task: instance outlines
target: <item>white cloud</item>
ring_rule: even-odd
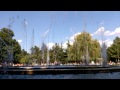
[[[46,44],[47,48],[49,44],[49,49],[53,49],[51,48],[56,44],[54,43],[50,42],[52,43],[48,43]],[[66,40],[64,43],[62,43],[63,50],[64,49],[68,48],[67,47],[68,40],[67,42]],[[73,43],[72,41],[69,41],[70,43],[71,46]]]
[[[111,35],[119,35],[120,33],[120,27],[118,28],[116,28],[112,33],[111,31]]]
[[[94,35],[99,34],[100,34],[100,33],[105,31],[105,28],[104,27],[100,27],[100,29],[99,27],[97,31],[93,33]]]
[[[47,43],[46,47],[47,46],[48,48],[48,45],[50,50],[55,44],[51,42],[52,43]]]
[[[70,37],[70,41],[74,41],[74,38],[78,35],[82,33],[80,32],[77,33]]]
[[[52,43],[47,43],[46,45],[48,48],[48,45],[50,50],[55,44],[55,43],[50,42]],[[67,45],[68,41],[66,41],[63,43],[62,44],[63,49],[66,49],[67,47]],[[69,41],[70,45],[73,45],[73,42],[71,41]]]
[[[74,41],[74,36],[71,36],[70,39],[72,41]]]
[[[47,43],[46,45],[48,48],[48,45],[50,50],[55,44],[55,43],[50,42],[52,43]],[[67,42],[67,40],[63,43],[62,44],[63,49],[66,49],[67,47],[68,40]],[[73,42],[71,41],[69,41],[70,45],[73,45]]]
[[[107,47],[110,47],[113,43],[113,41],[109,39],[105,40],[104,39],[103,43],[106,43]],[[99,45],[102,45],[102,40],[97,41],[101,44]]]
[[[105,31],[104,34],[105,36],[109,36],[110,35],[110,31]]]
[[[109,32],[111,31],[105,31],[104,35],[107,36],[115,35],[119,35],[120,33],[120,27],[118,28],[117,28],[113,31]]]
[[[93,34],[89,34],[92,36],[93,36]]]
[[[67,47],[67,41],[65,41],[62,45],[62,46],[65,50]]]
[[[115,29],[114,31],[109,31],[107,30],[106,32],[104,27],[100,27],[97,31],[92,34],[94,35],[102,33],[100,32],[104,32],[105,37],[106,36],[117,35],[119,35],[120,33],[120,27]]]
[[[68,42],[71,44],[69,45],[73,45],[73,42],[72,41]]]
[[[110,47],[113,43],[113,41],[108,39],[108,40],[105,41],[107,45],[107,47]]]
[[[98,30],[92,34],[89,34],[92,36],[96,34],[97,36],[97,34],[101,34],[103,32],[105,36],[116,35],[120,34],[120,27],[115,29],[114,31],[109,31],[108,29],[106,32],[104,27],[100,27],[99,29],[98,27]],[[68,40],[67,42],[68,39],[69,41],[71,46],[72,44],[73,46],[74,39],[76,36],[81,34],[81,32],[80,32],[73,34],[69,39],[68,37],[64,38],[67,40],[62,44],[62,46],[65,50],[67,47]],[[103,41],[104,42],[105,42],[107,46],[108,47],[109,47],[113,44],[113,40],[108,39]],[[56,44],[53,43],[49,43],[49,47],[50,49]],[[102,40],[97,41],[101,44],[100,45],[102,44]],[[44,35],[48,33],[49,31],[50,30],[46,31]],[[70,27],[70,31],[73,33],[72,27],[71,29]],[[48,44],[47,45],[48,47]]]
[[[67,45],[68,41],[67,40],[69,40],[70,45],[73,45],[74,39],[76,36],[81,34],[81,32],[79,32],[74,34],[68,39],[68,37],[66,37],[66,40],[62,45],[62,46],[65,50],[67,47]],[[73,32],[72,29],[71,30],[70,28],[71,32]]]
[[[115,35],[119,35],[120,33],[120,27],[118,28],[117,28],[113,31],[109,32],[111,31],[105,31],[104,35],[107,36]]]
[[[21,41],[23,40],[18,40],[19,43],[23,42]]]
[[[97,41],[100,43],[100,47],[102,44],[102,40]]]
[[[63,49],[67,49],[67,45],[68,41],[65,41],[62,45]],[[70,45],[73,45],[73,42],[71,41],[69,41]]]

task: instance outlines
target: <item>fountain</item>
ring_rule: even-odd
[[[85,46],[86,48],[84,49],[85,53],[82,57],[82,61],[85,62],[85,65],[67,65],[69,66],[64,65],[60,66],[62,65],[56,66],[41,66],[35,67],[37,66],[33,67],[29,66],[25,67],[7,67],[6,69],[0,68],[0,73],[3,73],[3,71],[7,70],[5,71],[7,72],[4,72],[5,75],[7,73],[12,74],[86,74],[91,73],[89,74],[96,73],[105,73],[110,72],[108,73],[115,72],[120,72],[120,68],[118,67],[106,67],[107,63],[107,53],[106,48],[107,48],[105,43],[102,43],[102,51],[101,49],[102,53],[101,51],[102,55],[102,67],[100,66],[96,66],[98,65],[93,66],[89,65],[89,55],[88,48],[89,48],[86,44]],[[49,59],[50,59],[49,55],[49,51],[47,51],[48,56],[47,57],[47,65],[49,65]],[[44,42],[42,46],[43,55],[42,59],[44,60]]]
[[[89,56],[88,47],[87,45],[86,56],[86,65],[89,65]]]
[[[102,66],[105,67],[106,67],[107,61],[107,53],[106,48],[107,48],[105,43],[103,43],[102,48],[102,58],[103,62],[102,60]]]
[[[7,73],[14,74],[18,73],[19,74],[29,74],[28,72],[30,72],[30,74],[35,74],[41,73],[46,74],[44,73],[50,74],[54,73],[63,74],[75,74],[86,73],[84,74],[92,73],[96,73],[109,72],[113,72],[114,68],[116,72],[117,71],[120,71],[120,68],[118,68],[110,67],[106,68],[107,62],[107,56],[106,47],[105,43],[102,43],[102,48],[101,52],[102,56],[102,67],[97,65],[89,65],[90,60],[90,56],[89,49],[91,47],[87,47],[90,45],[87,45],[87,41],[86,37],[87,39],[86,28],[86,23],[84,19],[84,24],[85,24],[83,32],[85,33],[84,38],[84,40],[83,45],[84,43],[83,50],[83,55],[81,56],[82,60],[83,63],[84,61],[84,65],[66,65],[68,66],[64,65],[54,66],[49,66],[50,61],[49,46],[49,33],[51,29],[51,23],[49,29],[43,34],[42,41],[43,44],[41,48],[42,52],[42,56],[43,64],[47,63],[46,64],[45,66],[41,66],[35,67],[37,66],[31,67],[33,66],[17,67],[9,67],[5,70],[7,70]],[[45,63],[44,59],[45,61],[45,46],[44,41],[46,37],[47,35],[48,37],[48,44],[47,55],[47,59]],[[26,52],[27,50],[27,36],[26,27],[27,23],[25,19],[24,20],[24,27],[26,34]],[[34,45],[34,29],[33,31],[33,47]],[[33,62],[33,64],[36,64],[36,60],[37,62],[36,58]],[[4,69],[0,68],[0,72],[4,71],[2,70]],[[103,42],[103,38],[102,36],[102,40]],[[56,61],[56,56],[55,59]]]

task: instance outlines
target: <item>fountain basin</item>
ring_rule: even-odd
[[[103,73],[107,73],[120,72],[120,66],[108,66],[104,67],[100,66],[74,66],[70,65],[72,66],[38,66],[28,67],[30,66],[26,67],[12,67],[0,68],[0,74],[13,74],[18,75],[25,74],[23,75],[32,74],[90,74]]]

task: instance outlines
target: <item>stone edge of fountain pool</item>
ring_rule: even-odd
[[[100,66],[53,66],[55,67],[51,66],[52,67],[48,66],[43,66],[41,67],[12,67],[0,68],[0,74],[4,74],[19,75],[30,75],[35,74],[33,75],[44,74],[90,74],[103,73],[107,73],[120,72],[120,66],[108,66],[104,67]]]

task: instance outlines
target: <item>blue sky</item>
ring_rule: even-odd
[[[66,47],[66,41],[68,38],[71,42],[71,44],[72,44],[74,36],[78,34],[83,31],[85,25],[86,23],[86,31],[90,33],[92,35],[93,39],[97,39],[101,44],[101,32],[104,31],[104,40],[107,44],[109,46],[111,45],[113,40],[116,36],[120,36],[120,11],[0,11],[0,29],[6,27],[13,21],[11,29],[13,30],[15,35],[14,38],[19,41],[20,44],[22,48],[24,48],[26,51],[26,47],[25,34],[26,36],[25,29],[27,32],[27,51],[30,52],[30,47],[33,45],[32,34],[34,28],[34,45],[41,46],[41,42],[43,42],[42,36],[44,39],[45,44],[49,43],[49,47],[50,47],[54,44],[52,43],[63,43],[63,46]],[[24,24],[26,26],[26,30],[24,26]],[[25,18],[25,22],[24,20]]]

